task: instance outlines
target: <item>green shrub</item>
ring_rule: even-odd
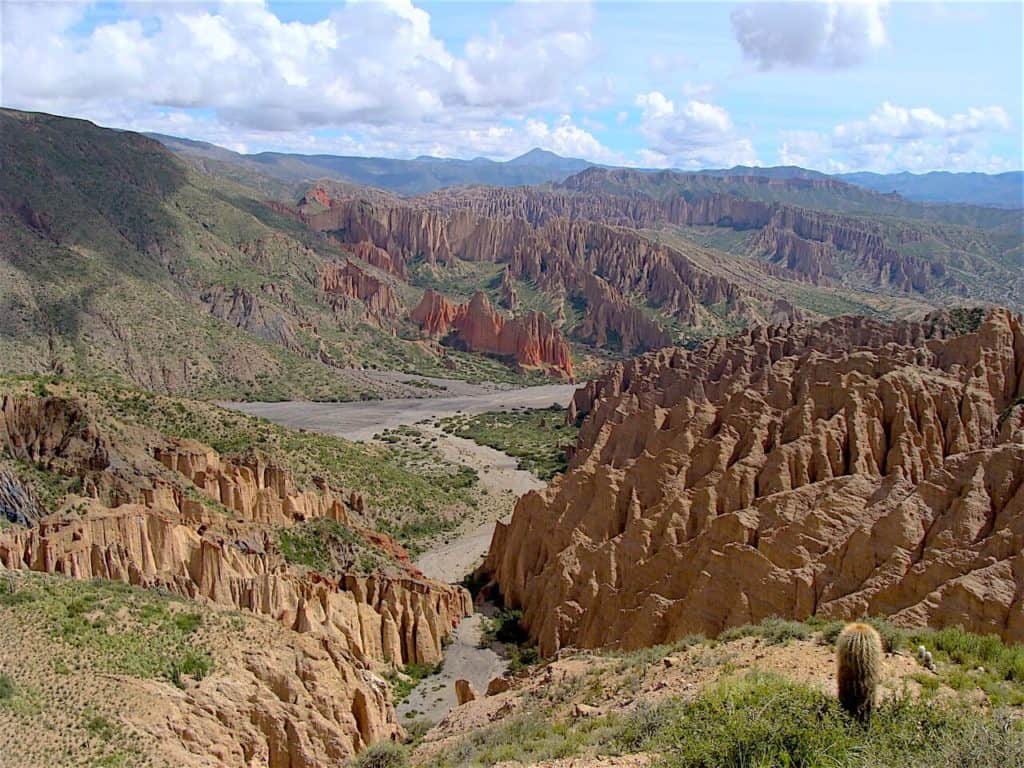
[[[212,670],[213,662],[208,654],[190,648],[181,658],[171,663],[168,675],[171,681],[179,688],[184,688],[183,677],[188,676],[198,681],[204,678]]]
[[[754,625],[746,625],[727,629],[718,636],[719,641],[727,642],[746,637],[759,637],[771,644],[782,644],[795,639],[805,639],[810,635],[811,629],[807,624],[800,622],[787,620],[776,617],[769,617]]]
[[[12,699],[16,692],[16,687],[12,678],[6,674],[2,674],[0,677],[0,701],[4,701]]]
[[[408,749],[403,746],[392,742],[381,742],[370,747],[358,756],[351,764],[352,768],[404,768],[409,765]]]
[[[674,768],[716,768],[720,766],[803,766],[810,768],[833,766],[949,766],[951,756],[978,754],[978,744],[984,744],[997,755],[1024,756],[1024,732],[1016,725],[966,707],[940,707],[907,699],[895,699],[879,706],[869,727],[859,726],[841,710],[834,698],[817,690],[762,673],[749,673],[745,678],[723,682],[689,703],[677,699],[637,712],[625,719],[617,735],[618,744],[627,751],[650,751],[664,755],[664,765]],[[975,765],[1021,765],[1016,763],[982,761]]]
[[[504,643],[517,644],[523,644],[529,641],[528,633],[522,624],[522,610],[502,608],[494,617],[485,617],[482,623],[481,642],[485,647],[495,641]]]

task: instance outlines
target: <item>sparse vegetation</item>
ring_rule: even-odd
[[[194,639],[202,620],[199,614],[186,610],[186,601],[150,590],[139,589],[116,582],[71,580],[60,578],[25,577],[18,591],[0,596],[0,609],[25,613],[44,625],[50,637],[88,656],[99,670],[141,678],[161,678],[180,683],[183,677],[198,679],[210,673],[212,660],[205,649]]]
[[[368,748],[350,763],[351,768],[405,768],[409,765],[408,749],[402,745],[391,742],[382,742]]]
[[[554,475],[565,471],[567,465],[566,446],[575,443],[578,431],[577,427],[566,423],[566,409],[557,404],[544,409],[496,411],[473,416],[454,416],[441,421],[442,428],[450,433],[502,451],[518,459],[519,467],[532,472],[542,479],[550,480]]]
[[[831,768],[838,766],[945,768],[949,766],[1017,766],[1024,757],[1024,732],[1020,722],[1002,712],[981,712],[962,705],[936,706],[906,698],[896,698],[881,705],[868,728],[849,717],[835,700],[820,691],[765,673],[753,672],[712,686],[694,699],[667,698],[652,706],[641,706],[625,714],[615,713],[570,721],[558,720],[551,709],[539,706],[492,726],[472,733],[431,760],[429,765],[447,768],[494,765],[504,761],[532,762],[577,756],[646,753],[656,756],[654,764],[668,768],[718,768],[722,766]]]
[[[400,672],[394,671],[389,672],[386,676],[391,686],[394,699],[396,704],[406,700],[413,690],[425,679],[440,672],[444,662],[442,662],[437,664],[412,663],[406,666]]]

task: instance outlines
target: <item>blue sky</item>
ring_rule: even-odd
[[[3,0],[0,102],[7,106],[85,117],[104,125],[172,133],[251,152],[264,150],[405,156],[425,154],[506,159],[536,146],[608,163],[687,168],[792,163],[829,171],[1009,170],[1022,168],[1022,4],[1016,3],[839,2],[797,3],[452,3],[237,2],[25,3]]]

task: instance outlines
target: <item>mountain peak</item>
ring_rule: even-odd
[[[545,165],[564,162],[567,159],[555,153],[538,147],[535,147],[525,153],[508,161],[509,164],[538,165]]]

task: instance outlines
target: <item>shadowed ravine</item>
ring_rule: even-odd
[[[461,437],[455,437],[422,422],[461,413],[472,414],[503,408],[546,407],[554,403],[567,405],[576,387],[572,385],[553,385],[494,391],[485,385],[477,387],[460,383],[457,394],[439,397],[352,403],[314,403],[298,402],[229,404],[232,408],[288,426],[329,433],[356,440],[365,440],[386,429],[415,424],[418,429],[437,439],[436,447],[445,459],[477,470],[481,486],[493,495],[508,495],[507,513],[511,512],[515,499],[529,491],[543,488],[545,483],[531,473],[517,468],[517,460],[502,452]],[[481,695],[491,679],[504,673],[506,662],[492,647],[480,647],[483,612],[490,606],[484,606],[460,624],[446,649],[442,671],[423,680],[396,709],[403,724],[417,718],[439,723],[457,704],[453,685],[457,679],[467,679]],[[489,546],[497,519],[491,519],[451,540],[426,550],[415,563],[429,578],[456,584],[480,563]]]

